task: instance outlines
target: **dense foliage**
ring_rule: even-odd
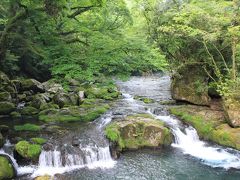
[[[140,74],[146,72],[157,71],[161,70],[166,66],[165,59],[153,45],[147,43],[147,39],[144,35],[144,24],[133,23],[141,18],[134,15],[135,11],[122,0],[85,0],[81,1],[73,0],[61,0],[57,1],[47,0],[1,0],[0,7],[0,69],[10,75],[14,76],[22,74],[42,80],[46,80],[53,76],[54,78],[63,79],[73,78],[84,81],[88,80],[90,81],[97,77],[104,75],[115,75],[124,76],[136,73]]]
[[[191,63],[196,63],[204,69],[209,78],[217,88],[222,95],[229,96],[229,91],[233,92],[234,89],[239,89],[239,74],[240,42],[240,27],[239,25],[240,21],[239,10],[240,2],[237,0],[205,0],[175,1],[177,0],[161,1],[150,0],[142,2],[143,12],[146,18],[149,22],[149,35],[151,40],[156,43],[159,48],[164,52],[171,65],[173,71],[179,67]]]

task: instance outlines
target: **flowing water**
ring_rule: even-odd
[[[12,158],[18,173],[20,179],[31,179],[37,176],[47,174],[51,175],[58,174],[55,179],[79,179],[83,180],[96,179],[173,179],[182,180],[191,179],[240,179],[240,152],[232,149],[223,147],[200,140],[195,129],[183,123],[175,117],[168,114],[166,105],[161,105],[162,102],[171,100],[170,85],[170,78],[166,76],[155,75],[150,77],[133,77],[127,82],[116,81],[124,97],[117,101],[113,106],[111,110],[92,123],[86,126],[75,129],[74,134],[68,134],[60,141],[52,142],[53,146],[43,151],[40,156],[38,165],[32,166],[18,166]],[[160,150],[142,150],[123,153],[119,159],[115,161],[110,157],[109,144],[105,138],[103,131],[105,126],[115,118],[121,118],[127,115],[135,113],[147,113],[152,115],[157,119],[164,121],[171,130],[174,136],[175,140],[171,147]],[[136,96],[141,96],[150,98],[155,100],[155,103],[147,104],[133,98]],[[12,157],[12,154],[8,150],[12,145],[8,142],[0,153],[4,153]],[[77,146],[72,145],[72,139],[78,142]]]

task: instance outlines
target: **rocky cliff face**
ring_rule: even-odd
[[[173,99],[180,101],[184,101],[197,105],[209,105],[210,97],[209,99],[208,92],[208,77],[201,66],[202,65],[196,64],[188,64],[180,67],[173,76],[172,79],[172,86],[171,84],[172,95]]]

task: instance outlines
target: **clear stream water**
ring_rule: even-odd
[[[234,180],[240,179],[240,152],[235,150],[199,140],[196,130],[192,127],[182,123],[175,117],[168,114],[166,105],[161,105],[162,102],[171,100],[170,85],[170,78],[167,76],[156,75],[148,77],[133,77],[127,82],[116,81],[124,97],[117,101],[113,106],[111,110],[95,121],[87,126],[81,127],[72,134],[68,135],[60,142],[56,142],[54,148],[49,151],[43,151],[40,156],[38,165],[21,167],[15,164],[19,175],[17,179],[31,179],[37,176],[47,174],[52,175],[56,174],[55,179],[89,180],[94,179],[131,179],[142,180],[149,179],[153,180],[158,179],[180,180],[221,179]],[[105,138],[103,132],[105,126],[115,118],[120,118],[133,113],[148,113],[165,122],[172,131],[175,141],[170,147],[159,150],[152,150],[148,149],[123,153],[119,159],[115,161],[111,158],[109,150],[109,143]],[[135,95],[151,98],[157,101],[151,104],[146,104],[133,98]],[[73,136],[80,142],[80,147],[72,147],[70,140]],[[5,147],[0,153],[7,153],[6,149],[12,145],[8,142]],[[9,156],[12,154],[8,152]]]

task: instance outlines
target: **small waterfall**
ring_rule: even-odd
[[[227,150],[231,148],[226,148],[218,146],[209,145],[209,144],[205,142],[200,140],[196,130],[191,126],[186,127],[177,119],[171,116],[157,116],[150,113],[158,119],[165,122],[171,129],[173,133],[175,139],[175,143],[172,144],[173,147],[178,148],[182,150],[184,154],[187,154],[199,159],[205,164],[210,166],[213,167],[219,167],[227,169],[234,168],[239,169],[240,167],[240,154],[237,150],[236,153],[232,153]]]
[[[84,148],[79,147],[79,153],[73,154],[68,153],[64,152],[64,153],[59,150],[49,151],[42,151],[39,158],[39,163],[38,167],[31,176],[34,177],[47,174],[52,176],[55,174],[67,172],[77,169],[83,168],[86,167],[90,169],[99,168],[111,168],[115,165],[115,161],[112,160],[111,155],[109,149],[109,147],[98,147],[100,148],[88,146]]]

